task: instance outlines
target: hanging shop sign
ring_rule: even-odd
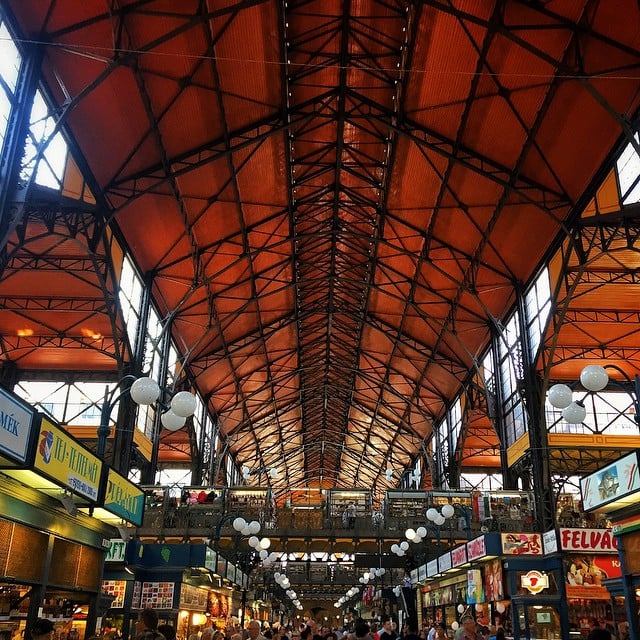
[[[466,543],[468,560],[471,561],[483,558],[487,555],[486,546],[486,540],[485,536],[481,536]]]
[[[135,484],[131,482],[126,478],[118,473],[113,468],[108,468],[102,491],[102,508],[117,518],[124,520],[138,527],[142,525],[145,499],[144,492]]]
[[[464,545],[451,550],[452,567],[456,568],[461,566],[467,563],[467,558],[466,545]]]
[[[597,509],[604,512],[610,512],[640,501],[640,474],[638,468],[638,450],[581,479],[580,486],[584,511],[591,511]]]
[[[503,599],[505,595],[504,589],[502,563],[501,558],[496,558],[484,564],[485,594],[486,601],[499,601]]]
[[[428,561],[426,567],[427,577],[433,577],[437,575],[438,575],[438,562],[437,558],[432,560]]]
[[[61,428],[55,425],[46,417],[42,415],[37,441],[37,446],[33,465],[34,469],[73,492],[95,502],[98,497],[102,467],[102,462],[95,455],[73,438]]]
[[[34,409],[15,396],[4,389],[0,389],[0,466],[13,466],[23,464],[27,461],[28,454],[33,433],[33,425],[35,413]]]
[[[439,573],[446,572],[452,568],[451,557],[451,553],[447,552],[438,558],[438,567]]]
[[[559,528],[560,549],[563,551],[585,551],[607,553],[617,553],[618,546],[616,538],[611,529],[591,529],[569,528]]]
[[[535,570],[531,570],[521,576],[521,586],[533,594],[537,594],[549,587],[549,579],[547,574]]]
[[[543,556],[542,538],[540,534],[536,533],[506,533],[501,534],[502,548],[503,555],[530,555]]]
[[[484,586],[482,577],[482,573],[480,569],[471,569],[467,571],[467,593],[466,600],[467,604],[485,603],[485,597]]]

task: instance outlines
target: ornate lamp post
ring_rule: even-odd
[[[169,407],[160,403],[159,398],[162,390],[158,383],[149,377],[137,378],[131,375],[127,375],[119,381],[113,389],[105,388],[105,394],[101,411],[101,418],[97,433],[98,438],[96,449],[96,455],[100,458],[104,458],[107,441],[111,432],[109,421],[112,411],[121,398],[128,394],[137,405],[149,405],[157,402],[166,411],[160,416],[163,427],[171,431],[175,431],[183,427],[187,417],[193,415],[196,407],[196,397],[188,391],[181,391],[172,396]],[[133,381],[131,385],[121,389],[122,384]]]
[[[629,395],[632,401],[634,412],[633,418],[636,424],[640,427],[640,377],[636,374],[632,380],[621,368],[614,365],[587,365],[580,374],[580,383],[588,393],[596,393],[608,387],[619,390]],[[586,409],[582,399],[573,400],[573,390],[577,382],[568,384],[564,383],[555,384],[549,388],[547,397],[550,403],[554,408],[561,409],[563,418],[571,424],[580,424],[586,419]],[[622,381],[610,379],[607,369],[616,371],[623,377]]]

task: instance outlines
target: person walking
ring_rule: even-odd
[[[135,625],[135,640],[166,640],[165,636],[158,631],[158,614],[153,608],[145,608],[140,614],[140,616]]]
[[[249,636],[249,640],[266,640],[266,637],[262,633],[261,628],[261,624],[259,620],[251,620],[248,625],[247,629]]]

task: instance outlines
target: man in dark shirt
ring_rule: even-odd
[[[379,633],[380,640],[395,640],[398,638],[398,634],[396,633],[392,619],[388,616],[384,616],[382,620],[382,624],[383,628]]]

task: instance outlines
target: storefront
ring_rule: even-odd
[[[637,450],[581,479],[580,484],[584,510],[610,519],[618,554],[620,574],[619,579],[614,578],[607,581],[606,586],[612,597],[612,617],[616,623],[623,617],[629,625],[630,639],[640,639],[639,603],[640,582],[640,450]],[[624,612],[619,605],[624,602]]]
[[[509,601],[504,586],[502,564],[500,558],[501,549],[499,534],[492,533],[483,535],[459,546],[418,568],[419,600],[423,623],[427,625],[432,621],[445,623],[448,628],[456,629],[462,616],[471,613],[479,624],[487,626],[496,624],[510,630]]]
[[[542,537],[540,533],[502,533],[501,537],[504,575],[508,591],[511,595],[511,619],[513,640],[528,639],[564,640],[570,638],[561,558],[557,555],[545,555]]]
[[[38,616],[53,619],[56,629],[56,640],[81,640],[95,633],[95,624],[106,605],[100,590],[105,551],[114,531],[113,526],[101,519],[101,515],[112,516],[123,509],[142,517],[142,500],[137,504],[135,495],[127,493],[127,479],[121,479],[89,450],[48,417],[39,413],[15,395],[0,389],[0,411],[8,421],[0,433],[0,466],[2,477],[0,486],[0,556],[3,560],[0,578],[0,636],[4,639],[17,638]]]

